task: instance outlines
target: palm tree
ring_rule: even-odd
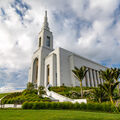
[[[82,85],[82,81],[84,78],[88,70],[87,71],[85,66],[83,66],[80,68],[75,67],[74,70],[71,71],[73,72],[75,77],[80,81],[81,94],[81,98],[83,98],[83,94]]]
[[[114,74],[114,79],[117,83],[120,77],[120,69],[118,68],[111,68]],[[117,87],[119,95],[120,95],[119,86],[118,84]]]
[[[105,92],[107,93],[110,100],[113,105],[113,93],[116,87],[119,83],[120,82],[115,82],[114,79],[114,72],[112,71],[113,70],[108,68],[104,71],[101,70],[100,72],[100,76],[104,81],[103,86],[101,83],[99,86],[104,89]]]

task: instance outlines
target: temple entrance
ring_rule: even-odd
[[[50,82],[50,67],[51,66],[47,65],[47,86]]]
[[[36,89],[37,87],[38,75],[38,59],[37,57],[34,61],[33,66],[33,83],[35,86]]]

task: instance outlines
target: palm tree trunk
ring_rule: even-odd
[[[119,85],[118,83],[117,87],[118,91],[118,95],[120,96]]]
[[[111,95],[110,97],[110,100],[113,105],[113,100]]]
[[[80,85],[81,91],[81,98],[83,98],[83,94],[82,85],[82,81],[80,81]]]
[[[98,98],[99,103],[101,103],[101,98]]]

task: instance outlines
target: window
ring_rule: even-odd
[[[51,66],[47,65],[47,86],[49,84],[50,80],[50,67]]]
[[[41,36],[39,39],[39,48],[41,45]]]
[[[51,37],[47,36],[46,46],[49,47],[50,47],[50,38]]]
[[[57,72],[56,74],[56,87],[57,85]]]

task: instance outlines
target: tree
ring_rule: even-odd
[[[80,81],[81,94],[81,98],[83,98],[83,92],[82,85],[82,81],[84,78],[88,70],[87,71],[85,66],[83,66],[80,68],[75,67],[74,70],[71,71],[73,72],[75,77]]]
[[[101,77],[104,81],[103,86],[101,83],[99,86],[104,89],[105,92],[107,93],[110,100],[113,105],[113,93],[116,87],[119,83],[120,82],[115,82],[114,79],[114,72],[112,71],[113,70],[108,68],[104,71],[101,70],[100,73],[100,79]]]
[[[34,88],[34,84],[30,82],[28,82],[27,85],[27,90],[33,90]]]
[[[120,69],[118,68],[111,68],[113,72],[114,76],[114,79],[117,83],[120,78]],[[119,95],[120,95],[119,86],[118,84],[117,87]]]

